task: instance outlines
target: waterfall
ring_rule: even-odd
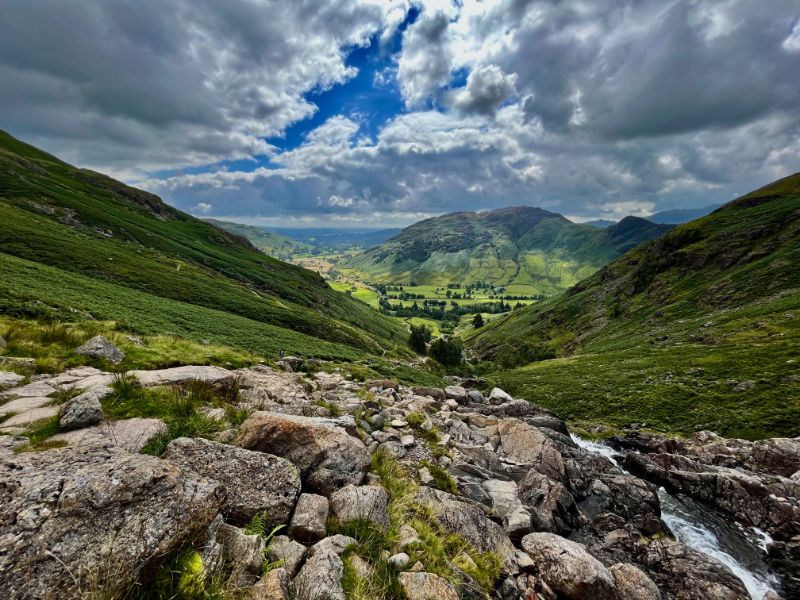
[[[671,495],[661,488],[658,493],[661,505],[662,519],[680,542],[693,549],[709,556],[723,564],[737,577],[741,580],[753,600],[764,600],[769,592],[775,592],[776,579],[769,571],[764,560],[763,552],[770,540],[768,534],[759,530],[754,532],[760,539],[759,549],[744,541],[740,535],[724,523],[718,521],[707,515],[698,507],[692,506]],[[581,448],[591,453],[605,457],[620,469],[625,471],[614,457],[615,451],[606,444],[585,440],[571,433],[572,440]]]

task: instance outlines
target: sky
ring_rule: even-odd
[[[300,227],[396,227],[448,212],[520,205],[539,206],[577,220],[620,217],[720,203],[800,169],[800,4],[795,0],[307,0],[4,0],[0,22],[0,128],[79,166],[95,169],[157,194],[176,207],[196,215],[269,226]]]

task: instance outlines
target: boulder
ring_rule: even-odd
[[[324,537],[326,532],[326,523],[329,511],[329,500],[323,496],[304,493],[300,495],[287,533],[292,537],[305,542],[314,542]]]
[[[264,538],[257,534],[248,535],[241,529],[223,522],[219,527],[216,539],[222,548],[222,556],[229,575],[229,582],[236,587],[241,587],[254,584],[261,574],[265,547]]]
[[[274,568],[268,572],[249,590],[245,597],[245,600],[290,600],[290,584],[291,576],[285,568]]]
[[[209,384],[222,386],[232,384],[236,376],[229,370],[214,366],[184,366],[159,370],[135,370],[128,373],[138,380],[139,384],[145,387],[175,385],[184,384],[193,381],[201,381]]]
[[[60,428],[65,431],[83,428],[98,424],[103,418],[103,410],[100,402],[113,394],[114,390],[107,386],[101,386],[91,389],[71,399],[61,406],[59,424]]]
[[[442,577],[431,573],[421,572],[402,572],[398,577],[408,599],[409,600],[459,600],[460,597],[455,587],[448,581]]]
[[[293,540],[287,536],[280,535],[273,538],[266,551],[266,555],[268,560],[273,563],[280,562],[282,567],[286,570],[291,578],[295,575],[307,553],[307,548],[298,542]]]
[[[263,412],[255,412],[242,424],[236,443],[243,448],[274,454],[286,458],[300,469],[305,490],[327,495],[348,484],[358,485],[363,479],[371,460],[366,448],[360,440],[351,436],[334,421],[327,419],[295,416]]]
[[[310,548],[309,552],[309,556],[321,553],[326,553],[330,552],[340,556],[348,547],[357,545],[359,543],[352,537],[340,534],[335,534],[319,541]]]
[[[58,598],[67,600],[78,599],[93,585],[106,592],[121,596],[131,587],[140,569],[153,567],[187,543],[201,538],[224,501],[224,490],[221,485],[171,463],[149,456],[131,454],[117,449],[89,448],[60,448],[42,452],[0,455],[0,573],[0,597],[10,600],[52,598],[54,590],[58,590]]]
[[[342,579],[344,572],[344,566],[340,557],[335,552],[316,552],[305,563],[291,585],[292,597],[296,600],[347,600],[342,586]]]
[[[268,515],[271,526],[287,523],[300,493],[300,479],[298,469],[287,460],[265,453],[252,451],[200,438],[179,438],[169,443],[162,458],[193,470],[203,476],[221,482],[227,490],[227,497],[222,510],[227,520],[234,523],[245,524],[257,514],[263,513]]]
[[[483,394],[477,390],[469,390],[467,393],[467,398],[470,403],[474,403],[478,404],[483,402],[484,400]]]
[[[609,567],[617,588],[616,600],[661,600],[661,595],[659,589],[651,579],[642,571],[633,565],[625,563],[618,563]]]
[[[357,520],[369,521],[378,525],[383,528],[389,528],[388,504],[389,498],[387,491],[382,486],[355,486],[351,484],[332,494],[330,498],[330,506],[334,515],[341,523],[345,523]]]
[[[446,398],[454,400],[460,404],[466,402],[467,398],[467,390],[462,386],[455,385],[453,386],[449,386],[444,389],[445,394]]]
[[[565,478],[565,468],[562,456],[554,442],[538,428],[516,419],[508,418],[501,420],[497,427],[497,432],[500,438],[500,443],[497,451],[500,456],[523,465],[528,465],[553,480],[563,482]]]
[[[615,600],[616,583],[612,574],[605,566],[587,552],[583,546],[551,533],[531,533],[522,538],[522,547],[534,561],[541,577],[546,584],[561,596],[569,600]]]
[[[18,385],[24,378],[23,376],[12,372],[0,371],[0,390]]]
[[[491,391],[488,398],[489,403],[494,405],[498,405],[514,401],[513,398],[507,393],[498,387],[494,387]]]
[[[114,344],[102,335],[97,335],[76,349],[75,352],[82,355],[106,360],[114,364],[118,364],[125,358],[125,353],[114,345]]]
[[[412,388],[412,390],[416,395],[421,396],[428,396],[438,401],[443,401],[447,399],[444,390],[440,388],[426,387],[421,387],[417,386]]]

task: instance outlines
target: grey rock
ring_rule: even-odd
[[[60,407],[59,427],[65,431],[83,428],[98,424],[103,418],[103,410],[100,402],[113,394],[114,390],[107,386],[101,386],[91,389],[70,400]]]
[[[191,540],[201,539],[223,502],[224,491],[221,485],[155,457],[132,454],[118,450],[93,447],[53,449],[45,452],[0,455],[0,562],[0,597],[12,600],[53,598],[53,590],[58,590],[58,598],[68,600],[79,599],[91,585],[120,595],[134,583],[139,565],[156,565]]]
[[[333,420],[260,412],[255,412],[242,424],[236,443],[243,448],[274,454],[286,458],[300,469],[302,480],[309,491],[327,495],[347,484],[359,484],[363,479],[371,460],[364,444],[358,439],[351,436]]]
[[[297,600],[347,600],[342,586],[342,580],[344,568],[341,558],[333,552],[318,552],[308,559],[291,585],[292,596]]]
[[[533,559],[544,582],[557,593],[570,600],[615,600],[616,583],[612,574],[603,564],[589,554],[581,545],[550,533],[531,533],[522,538],[522,547]]]
[[[125,353],[114,345],[114,344],[102,335],[97,335],[76,349],[75,353],[95,358],[105,359],[112,363],[118,364],[125,358]]]
[[[467,393],[467,398],[469,402],[478,404],[484,402],[484,396],[480,391],[476,390],[469,390]]]
[[[290,584],[291,576],[285,568],[274,568],[267,573],[249,590],[245,596],[245,600],[289,600],[290,596]]]
[[[222,511],[228,521],[245,525],[258,513],[268,514],[271,526],[287,523],[300,493],[300,477],[297,468],[287,460],[266,453],[253,451],[200,438],[178,438],[169,444],[161,457],[223,484],[228,492]]]
[[[287,533],[292,537],[305,542],[312,542],[324,538],[326,531],[326,522],[329,511],[329,500],[323,496],[304,493],[300,495]]]
[[[333,553],[338,556],[342,554],[348,547],[357,545],[358,542],[354,538],[340,534],[337,534],[323,539],[314,544],[309,551],[309,556],[321,553]]]
[[[387,491],[381,486],[355,486],[351,484],[332,494],[330,498],[330,504],[333,514],[340,522],[345,523],[357,520],[366,520],[385,528],[389,527],[388,505],[389,497]]]
[[[295,575],[307,553],[307,548],[303,545],[287,536],[280,535],[273,538],[267,549],[267,557],[270,562],[281,562],[282,567],[287,571],[290,577]]]
[[[446,398],[454,400],[460,404],[467,401],[467,390],[461,386],[455,385],[446,387],[444,391],[446,396]]]
[[[395,569],[400,570],[404,569],[410,562],[410,558],[408,554],[402,552],[396,554],[389,557],[388,561]]]
[[[240,587],[254,584],[257,580],[261,573],[265,546],[264,538],[256,534],[248,535],[243,530],[223,522],[218,529],[217,540],[222,546],[223,559],[230,574],[228,579],[235,587]]]
[[[491,391],[488,400],[490,404],[497,405],[502,404],[513,401],[512,397],[500,388],[495,387]]]
[[[12,372],[0,371],[0,390],[18,385],[24,378],[23,376]]]
[[[184,384],[193,381],[201,381],[213,385],[230,385],[235,379],[235,374],[224,368],[213,366],[184,366],[159,370],[134,370],[129,373],[139,381],[143,387],[174,385]]]
[[[138,453],[154,438],[166,431],[166,425],[162,420],[153,418],[133,418],[115,421],[106,421],[92,427],[60,433],[48,439],[51,441],[64,442],[70,446],[79,447],[99,446],[112,447],[134,453]]]

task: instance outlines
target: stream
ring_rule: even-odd
[[[762,540],[762,548],[758,548],[746,540],[742,534],[730,525],[694,504],[671,495],[661,488],[658,493],[661,505],[662,519],[680,542],[719,561],[741,580],[753,600],[764,600],[769,592],[776,592],[777,580],[769,571],[765,561],[763,551],[769,541],[768,537],[764,532],[758,531],[753,532]],[[582,439],[572,433],[572,440],[585,451],[605,457],[622,470],[625,471],[615,458],[616,452],[607,445]]]

